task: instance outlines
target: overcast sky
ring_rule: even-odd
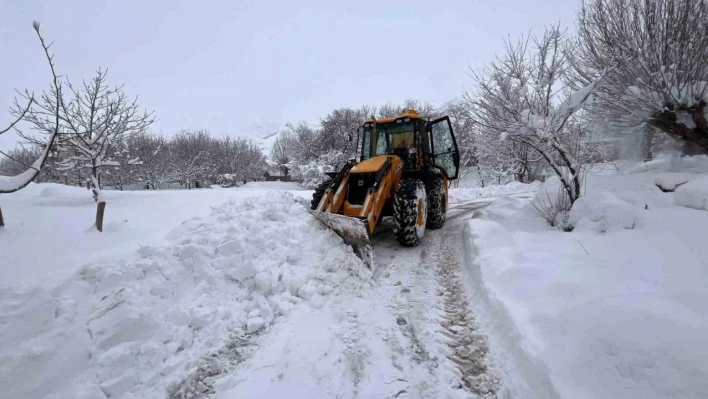
[[[39,92],[49,84],[50,75],[30,23],[34,18],[40,22],[46,39],[56,41],[53,48],[58,72],[76,81],[89,78],[98,67],[108,68],[110,84],[125,84],[125,93],[139,98],[141,104],[159,117],[153,130],[168,135],[184,128],[206,128],[217,134],[275,131],[286,122],[314,121],[336,107],[398,103],[409,97],[438,104],[458,97],[470,83],[469,67],[477,68],[501,50],[504,38],[542,29],[544,25],[560,22],[572,28],[577,2],[566,0],[530,0],[342,1],[264,1],[82,0],[0,0],[0,111],[10,106],[15,90],[27,88]],[[0,150],[14,146],[15,135],[0,136]],[[10,120],[6,112],[0,112],[0,127]]]

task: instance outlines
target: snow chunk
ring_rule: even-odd
[[[685,184],[678,187],[674,194],[674,204],[680,206],[702,210],[708,210],[708,174],[695,180],[690,181]]]
[[[104,382],[99,385],[102,392],[108,397],[119,397],[129,391],[138,381],[137,373],[133,370],[129,370],[129,371],[120,376]]]
[[[253,333],[263,328],[266,322],[264,318],[260,317],[254,317],[247,320],[247,330],[249,333]]]
[[[251,262],[247,261],[246,263],[239,265],[233,267],[226,271],[227,275],[234,280],[241,282],[254,276],[257,274],[257,271]]]
[[[626,201],[609,192],[591,192],[580,198],[575,202],[569,214],[569,223],[577,230],[592,230],[603,233],[609,230],[622,229],[633,229],[636,225],[640,217],[638,209]]]

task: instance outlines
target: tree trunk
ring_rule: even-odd
[[[93,167],[92,165],[91,174],[92,172],[90,181],[92,188],[93,196],[95,201],[98,201],[98,197],[100,188],[100,177],[98,173],[98,169],[95,165],[95,161]]]
[[[95,220],[96,229],[100,232],[102,232],[103,228],[103,222],[105,210],[106,202],[100,202],[97,204],[96,221]]]

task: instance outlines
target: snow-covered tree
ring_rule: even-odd
[[[558,27],[550,27],[541,38],[523,38],[516,44],[507,44],[505,54],[492,62],[482,71],[475,74],[475,91],[466,95],[477,123],[484,132],[503,141],[507,141],[525,152],[514,151],[516,158],[539,156],[561,181],[563,191],[571,205],[581,195],[582,171],[582,129],[570,129],[574,125],[567,123],[578,110],[582,109],[597,85],[597,78],[575,92],[568,92],[561,83],[567,67],[567,60],[564,48],[566,44],[564,36]],[[518,171],[514,173],[527,173],[527,171]]]
[[[708,150],[708,55],[708,3],[704,0],[583,0],[578,15],[578,40],[573,43],[573,83],[579,88],[590,84],[594,75],[604,70],[609,71],[598,91],[593,108],[599,119],[624,132],[631,131],[648,133],[647,142],[651,144],[653,129],[644,129],[643,124],[648,124],[679,140]]]
[[[183,131],[176,135],[169,143],[169,168],[173,177],[177,179],[189,189],[192,189],[199,177],[205,173],[207,167],[206,162],[208,155],[210,138],[208,132],[204,130],[198,131]]]
[[[137,170],[137,181],[152,189],[160,189],[163,184],[170,179],[171,175],[169,165],[169,155],[168,142],[164,137],[151,134],[141,134],[130,138],[127,145],[132,149],[129,151],[132,156],[140,161],[137,165],[130,165]]]
[[[262,177],[266,169],[265,157],[262,152],[259,146],[247,139],[226,137],[228,138],[214,142],[218,148],[217,157],[218,165],[216,169],[219,175],[227,176],[227,180],[231,183],[253,181]]]
[[[294,156],[294,146],[292,134],[287,131],[285,131],[278,134],[275,139],[272,149],[271,148],[270,162],[274,167],[284,173],[289,174],[293,166]]]
[[[136,99],[130,100],[124,93],[121,87],[110,88],[106,82],[106,71],[99,70],[94,78],[87,82],[83,82],[82,87],[77,89],[67,79],[63,85],[68,88],[69,96],[43,96],[36,109],[28,112],[23,119],[30,123],[37,133],[51,134],[54,128],[51,113],[58,109],[60,127],[57,139],[57,149],[61,155],[56,166],[61,170],[70,170],[81,169],[89,172],[90,184],[95,201],[99,201],[101,189],[101,168],[121,166],[115,158],[115,153],[124,141],[135,135],[144,133],[155,120],[150,112],[140,110]],[[31,136],[23,135],[27,139],[32,140]],[[127,160],[132,163],[138,160]]]
[[[19,190],[25,187],[35,179],[40,173],[51,151],[58,133],[59,127],[59,112],[56,107],[53,109],[49,109],[46,114],[48,139],[38,144],[43,148],[31,164],[3,153],[1,154],[22,165],[27,168],[13,176],[0,176],[0,193],[11,193]],[[34,20],[33,27],[39,39],[50,67],[51,72],[53,79],[51,85],[50,95],[44,92],[41,99],[45,100],[49,99],[53,96],[55,103],[61,98],[62,88],[54,68],[53,56],[49,52],[50,45],[46,44],[40,32],[40,24]],[[34,96],[25,91],[25,96],[27,100],[27,105],[22,107],[16,99],[12,112],[16,119],[0,131],[0,135],[4,134],[16,127],[16,125],[34,112],[33,106],[36,102]],[[0,209],[0,226],[4,226],[4,220]]]
[[[123,186],[129,184],[135,184],[140,178],[140,168],[144,161],[140,159],[137,153],[137,149],[133,144],[132,137],[115,143],[112,154],[109,154],[118,165],[110,168],[106,168],[104,172],[106,183],[116,189],[123,191]]]

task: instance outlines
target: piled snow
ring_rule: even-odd
[[[574,203],[570,212],[568,221],[571,226],[578,230],[592,230],[598,232],[603,233],[609,230],[620,229],[634,229],[641,217],[640,209],[611,193],[607,192],[592,192],[580,198]]]
[[[703,176],[678,187],[674,194],[674,203],[677,205],[702,210],[708,210],[708,176]]]
[[[570,214],[577,227],[571,233],[554,229],[529,210],[527,199],[507,198],[481,212],[481,216],[470,221],[466,232],[468,261],[466,272],[474,293],[472,299],[495,356],[512,359],[520,370],[519,378],[524,378],[539,397],[598,398],[708,398],[708,294],[706,290],[708,249],[703,242],[708,230],[708,213],[673,205],[673,201],[688,192],[695,193],[706,187],[705,177],[680,186],[675,193],[663,193],[654,186],[658,173],[694,171],[702,162],[688,159],[677,163],[670,161],[655,171],[605,176],[588,175],[585,199],[580,199]],[[634,230],[625,229],[634,218]],[[684,171],[677,164],[685,165]]]
[[[261,181],[256,181],[254,182],[249,182],[239,187],[242,190],[254,190],[252,189],[260,190],[264,189],[269,190],[302,190],[302,187],[298,183],[294,182],[283,182],[275,181],[271,182]]]
[[[482,198],[487,198],[504,196],[514,194],[533,193],[537,191],[541,185],[537,180],[529,184],[513,182],[503,185],[496,185],[483,187],[465,188],[453,188],[449,190],[451,204],[470,202]]]
[[[663,191],[667,192],[671,192],[675,191],[677,187],[686,183],[692,179],[693,175],[686,173],[664,173],[656,176],[655,182],[656,186],[660,188]]]
[[[160,397],[194,371],[203,357],[229,344],[231,338],[268,328],[279,317],[306,303],[318,308],[337,286],[363,271],[361,262],[336,234],[324,228],[288,193],[272,192],[266,195],[258,194],[225,203],[207,216],[193,218],[167,234],[168,245],[141,248],[133,255],[120,260],[89,263],[60,283],[50,285],[28,282],[24,285],[2,286],[0,291],[0,382],[10,397],[43,397],[50,394],[66,398],[124,397]],[[67,190],[51,186],[44,194],[53,195]]]
[[[253,189],[232,188],[217,190],[163,190],[117,191],[101,190],[107,202],[103,233],[99,233],[92,227],[95,221],[96,204],[89,189],[55,184],[40,184],[32,183],[25,188],[12,194],[0,195],[0,201],[6,226],[0,230],[0,284],[36,284],[38,280],[54,280],[55,284],[75,273],[79,267],[88,262],[102,260],[117,260],[145,245],[159,246],[169,244],[164,235],[191,217],[209,215],[213,206],[218,206],[230,200],[281,190],[288,190],[298,197],[309,199],[312,192],[303,190],[290,183],[266,182],[258,183],[248,183]]]

